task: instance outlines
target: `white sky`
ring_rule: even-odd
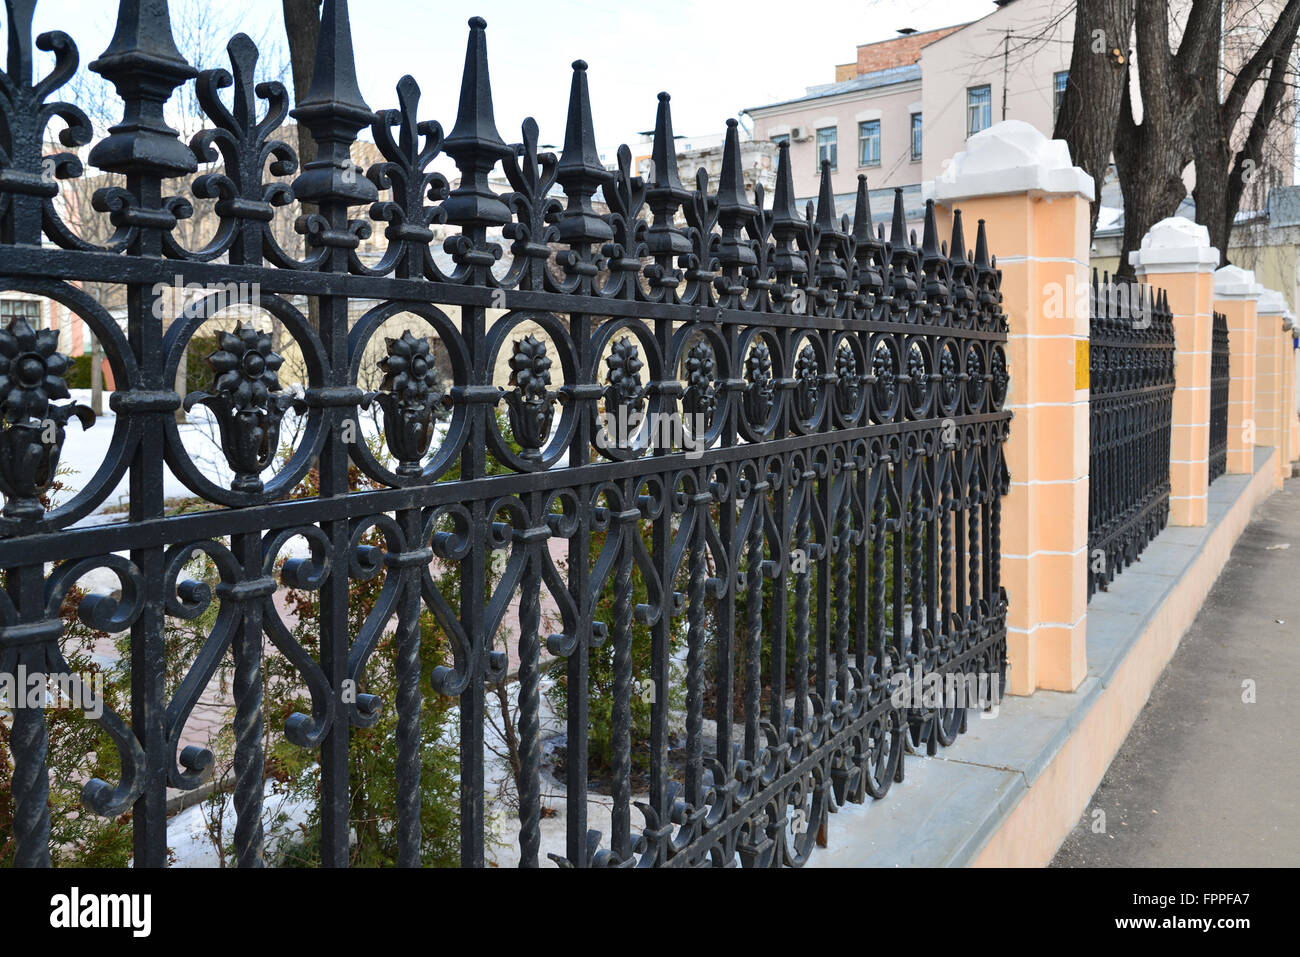
[[[562,145],[572,60],[587,60],[596,131],[600,149],[612,159],[618,144],[653,126],[658,91],[672,93],[675,132],[693,136],[723,131],[726,119],[742,109],[803,94],[805,86],[833,81],[835,64],[853,61],[857,44],[894,37],[901,26],[924,30],[976,19],[996,9],[991,0],[800,0],[751,0],[746,3],[662,0],[633,4],[594,0],[513,0],[453,4],[416,0],[352,0],[350,7],[360,86],[371,109],[394,108],[396,81],[411,72],[422,89],[421,119],[437,119],[448,132],[453,124],[470,15],[485,17],[497,126],[507,143],[520,140],[519,124],[528,114],[537,118],[543,144]],[[84,67],[108,45],[116,15],[115,0],[41,0],[37,7],[36,32],[60,28],[76,40]],[[229,35],[242,30],[254,37],[284,37],[280,0],[220,0]],[[211,0],[172,0],[175,21],[189,5]]]

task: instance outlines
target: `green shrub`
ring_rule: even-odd
[[[65,376],[65,380],[69,389],[88,389],[92,387],[91,373],[92,369],[92,355],[88,353],[83,354],[72,358],[71,364]]]

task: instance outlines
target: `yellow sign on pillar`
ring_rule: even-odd
[[[1079,338],[1076,342],[1075,375],[1075,390],[1081,390],[1090,389],[1090,345],[1089,340]]]

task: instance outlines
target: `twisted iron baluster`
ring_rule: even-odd
[[[540,544],[533,544],[521,583],[519,613],[520,624],[518,682],[520,780],[518,784],[519,795],[520,843],[520,867],[534,868],[539,866],[540,836],[540,698],[539,694],[540,674],[539,662],[540,654],[539,626],[541,618],[540,593],[542,551],[546,546],[544,537]],[[541,506],[540,495],[534,493],[531,498],[530,514],[536,515]]]
[[[17,867],[48,867],[50,862],[49,849],[50,834],[48,758],[48,731],[44,712],[42,708],[18,707],[13,710],[13,721],[10,733],[10,746],[14,762],[12,791],[14,804],[14,833],[17,843],[17,851],[14,862]]]
[[[835,557],[836,565],[836,593],[835,597],[836,617],[836,699],[843,702],[848,698],[850,608],[851,597],[850,588],[850,563],[849,542],[851,522],[848,489],[845,493],[838,513],[839,547]],[[845,471],[846,484],[853,473]]]
[[[801,730],[807,731],[807,703],[809,668],[809,645],[811,618],[810,610],[811,582],[810,535],[811,484],[805,484],[797,523],[796,540],[796,550],[803,558],[803,569],[796,574],[795,591],[795,661],[794,690],[795,694],[794,725]],[[805,476],[805,482],[810,483],[810,479]]]
[[[246,622],[235,642],[233,686],[236,707],[234,721],[235,745],[235,797],[236,823],[234,837],[238,866],[242,868],[259,868],[264,866],[264,833],[261,819],[264,777],[261,652],[261,632],[253,633]]]
[[[639,513],[635,508],[618,515],[619,553],[613,586],[613,617],[612,640],[614,678],[611,727],[613,756],[612,769],[613,803],[611,835],[611,847],[621,861],[631,858],[630,813],[632,658],[632,581],[633,547],[631,536],[640,534],[636,523]]]
[[[746,609],[745,714],[746,718],[745,755],[747,761],[754,762],[758,758],[760,725],[762,625],[763,595],[762,578],[764,555],[763,526],[764,517],[763,510],[766,483],[757,483],[751,493],[755,499],[755,506],[747,541],[748,562],[746,584]]]
[[[422,803],[421,712],[422,705],[421,678],[421,563],[426,566],[432,557],[432,549],[419,549],[403,557],[402,590],[396,633],[397,776],[398,846],[398,866],[403,867],[419,867],[422,859],[421,807]],[[410,509],[399,512],[399,520],[408,543],[416,542],[420,533],[420,510]]]
[[[686,771],[687,800],[697,809],[703,802],[703,687],[704,646],[707,640],[705,625],[705,593],[706,577],[704,523],[709,496],[708,492],[697,492],[693,498],[689,533],[687,615],[688,636],[686,707],[686,720],[688,763]]]

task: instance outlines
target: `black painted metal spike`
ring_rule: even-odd
[[[602,242],[613,239],[613,229],[592,208],[592,198],[597,188],[613,182],[612,174],[604,168],[597,151],[587,81],[587,62],[577,59],[572,65],[573,72],[563,151],[556,169],[556,178],[565,190],[569,203],[559,222],[560,241],[576,244]]]
[[[922,245],[922,253],[927,258],[941,258],[941,253],[939,246],[937,224],[933,200],[926,200]]]
[[[186,61],[175,45],[166,0],[121,0],[115,31],[107,50],[88,66],[111,82],[126,104],[123,121],[110,129],[109,135],[93,148],[89,157],[91,165],[112,172],[173,177],[197,170],[197,159],[164,119],[164,106],[176,87],[197,75],[197,70]]]
[[[311,131],[318,148],[316,159],[306,165],[294,184],[295,195],[300,199],[313,202],[335,202],[354,205],[375,201],[378,194],[375,186],[351,160],[350,147],[360,129],[371,125],[376,117],[361,96],[356,77],[347,0],[324,0],[313,76],[307,95],[290,114]]]
[[[751,213],[757,209],[747,198],[741,166],[739,141],[737,129],[738,124],[735,118],[727,119],[727,129],[724,140],[724,150],[717,194],[720,218],[728,212]]]
[[[975,255],[975,265],[985,268],[989,268],[990,263],[985,223],[985,219],[979,219],[978,224]]]
[[[324,0],[313,75],[307,94],[299,104],[295,115],[310,108],[328,107],[336,113],[354,114],[368,124],[373,120],[373,113],[362,97],[357,79],[347,0]]]
[[[198,71],[187,62],[175,44],[167,0],[122,0],[119,5],[115,31],[109,45],[101,55],[90,64],[89,68],[116,83],[115,78],[127,73],[143,69],[150,73],[167,73],[181,80],[195,77]]]
[[[830,160],[823,160],[821,166],[821,173],[817,206],[816,211],[816,222],[821,231],[823,238],[837,239],[844,237],[839,228],[838,218],[835,213],[835,200],[832,186]]]
[[[853,237],[859,243],[868,243],[875,239],[872,228],[872,215],[870,204],[867,177],[861,173],[858,177],[858,182],[853,225]]]
[[[965,261],[967,254],[965,243],[961,209],[953,209],[953,225],[951,243],[951,247],[949,251],[949,258],[958,261]]]
[[[456,122],[443,143],[443,152],[452,157],[461,173],[461,182],[442,205],[448,222],[456,225],[484,227],[509,223],[511,212],[488,185],[488,175],[499,160],[511,155],[511,150],[500,137],[495,124],[486,48],[486,21],[476,16],[469,19],[470,34],[468,39]]]
[[[470,29],[462,77],[457,116],[453,128],[444,141],[443,150],[456,159],[472,150],[483,152],[494,152],[498,156],[509,155],[509,150],[496,129],[486,49],[486,21],[480,17],[472,17],[468,22]]]
[[[671,117],[670,96],[667,92],[659,92],[658,103],[652,150],[652,169],[647,196],[651,199],[655,194],[664,195],[669,191],[679,204],[685,202],[690,197],[690,191],[685,188],[680,179]]]
[[[802,226],[803,222],[795,205],[795,201],[788,141],[782,141],[779,145],[778,165],[773,199],[772,220],[774,227],[794,223]]]
[[[670,95],[664,91],[658,94],[658,104],[652,151],[652,167],[645,199],[655,218],[646,234],[647,251],[653,256],[659,257],[685,254],[691,251],[691,244],[684,234],[672,225],[676,211],[692,197],[680,180],[671,116]]]
[[[33,75],[32,66],[32,25],[36,0],[5,0],[6,16],[8,31],[8,62],[7,73],[15,84],[30,84]]]
[[[756,264],[756,256],[743,234],[744,227],[757,215],[757,207],[749,201],[746,195],[740,160],[740,150],[736,118],[727,119],[727,129],[717,197],[719,222],[722,228],[722,238],[718,251],[719,261],[724,266],[742,266]]]
[[[576,172],[604,177],[609,176],[601,161],[596,145],[587,78],[588,63],[580,59],[572,63],[571,87],[567,113],[565,138],[562,155],[557,170],[562,173],[567,171],[571,178]]]
[[[909,244],[906,226],[903,192],[902,188],[896,188],[895,192],[893,213],[890,240],[895,247]]]

